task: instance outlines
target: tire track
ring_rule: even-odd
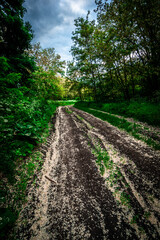
[[[135,180],[135,185],[128,174],[129,167],[136,172],[134,175],[136,179],[143,170],[131,156],[117,147],[118,142],[111,138],[117,133],[120,146],[124,135],[127,139],[127,136],[118,132],[113,128],[102,121],[82,111],[69,107],[69,111],[64,107],[59,107],[57,113],[56,126],[55,124],[56,131],[46,154],[44,165],[37,184],[36,188],[31,188],[29,194],[34,192],[34,198],[30,199],[21,213],[16,233],[17,239],[30,240],[40,240],[44,239],[49,240],[71,240],[80,240],[95,239],[99,240],[118,239],[156,239],[158,235],[155,227],[147,220],[138,219],[138,223],[134,225],[130,223],[130,219],[135,212],[139,211],[143,211],[142,200],[135,196],[133,192],[139,191],[147,186],[149,181],[153,184],[152,177],[148,179],[148,173],[143,174],[146,182],[142,181],[142,184],[137,188],[139,181]],[[96,155],[92,153],[92,149],[96,149],[96,144],[100,144],[101,148],[108,151],[111,156],[115,152],[114,161],[121,170],[126,183],[133,184],[128,190],[132,194],[133,209],[126,210],[126,206],[121,206],[113,192],[115,189],[106,184],[105,180],[100,174],[96,162]],[[124,182],[120,179],[117,183],[121,190],[124,189]],[[139,224],[144,227],[145,233],[143,233],[138,229]],[[125,147],[130,146],[126,139]],[[150,156],[155,157],[151,152],[147,152]],[[138,155],[140,150],[136,144]],[[144,157],[144,161],[151,158]],[[156,190],[152,192],[155,197]],[[146,148],[144,152],[146,155]]]
[[[134,210],[138,209],[137,210],[138,214],[142,215],[143,219],[147,212],[150,215],[147,219],[148,223],[144,218],[145,224],[139,224],[149,229],[150,227],[150,232],[146,233],[152,237],[153,231],[155,234],[160,233],[159,228],[160,227],[159,223],[160,209],[159,210],[160,205],[158,202],[157,198],[159,198],[159,188],[155,188],[155,182],[150,180],[143,174],[139,170],[134,162],[127,157],[123,154],[117,151],[116,144],[112,145],[108,143],[104,135],[104,131],[102,132],[97,128],[93,127],[90,122],[86,120],[87,118],[82,118],[81,110],[77,115],[77,109],[73,113],[79,120],[80,128],[85,129],[92,140],[94,146],[101,142],[101,148],[107,150],[113,161],[116,167],[118,167],[123,177],[121,181],[121,190],[124,186],[126,184],[130,187],[127,190],[130,194]],[[113,193],[116,199],[119,200],[115,194],[116,190],[115,189],[120,186],[116,185],[111,188],[107,183],[107,186]],[[148,196],[152,193],[153,202],[151,202]],[[117,128],[118,136],[120,135],[120,132]],[[140,145],[141,151],[143,155],[143,149]],[[104,178],[106,178],[108,174],[104,174]],[[110,129],[113,126],[109,125]],[[156,153],[153,153],[154,158]],[[138,226],[134,225],[135,229]],[[114,132],[115,130],[114,126],[113,128]],[[82,112],[84,117],[84,112]],[[154,206],[156,202],[156,207]],[[157,230],[153,230],[153,228],[156,229]],[[122,134],[123,137],[123,131]],[[132,215],[133,217],[133,212]],[[109,174],[109,170],[108,171]],[[124,183],[125,180],[125,184]]]

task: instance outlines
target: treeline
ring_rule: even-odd
[[[82,100],[86,99],[98,101],[116,101],[122,99],[128,100],[140,96],[152,98],[159,98],[160,82],[160,11],[160,4],[159,0],[113,0],[109,1],[96,0],[97,9],[94,11],[98,14],[96,21],[89,21],[89,11],[85,19],[81,17],[75,20],[75,30],[72,36],[73,44],[71,51],[73,57],[73,61],[68,63],[68,83],[72,92]]]
[[[55,109],[55,107],[52,100],[61,99],[64,93],[62,79],[64,63],[60,60],[60,56],[56,54],[54,48],[42,49],[39,43],[31,47],[31,41],[33,37],[31,26],[28,22],[24,22],[23,18],[25,11],[23,4],[23,0],[12,1],[10,0],[2,0],[0,4],[0,87],[0,115],[1,113],[0,122],[1,129],[0,138],[0,144],[1,148],[0,155],[0,172],[12,179],[16,159],[23,158],[29,154],[32,150],[42,139],[42,133],[47,128],[49,120]]]

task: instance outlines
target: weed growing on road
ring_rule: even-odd
[[[129,209],[130,207],[130,202],[131,200],[130,196],[127,192],[127,190],[129,186],[129,184],[126,184],[126,182],[122,174],[120,169],[113,161],[106,150],[102,149],[100,145],[96,145],[94,150],[92,150],[92,153],[97,157],[96,162],[99,168],[101,175],[105,177],[107,185],[111,190],[118,201],[122,203],[120,204],[127,206]],[[122,183],[123,181],[123,187],[122,189],[121,184],[119,185],[120,181]]]
[[[65,109],[66,113],[71,114],[74,112],[70,110],[69,110],[66,106]]]
[[[136,224],[139,217],[139,215],[134,215],[132,219],[131,220],[131,224]]]
[[[103,176],[105,172],[105,168],[108,169],[110,169],[112,166],[113,161],[111,160],[110,162],[110,158],[107,152],[108,151],[102,150],[100,146],[97,146],[95,150],[92,151],[93,154],[96,155],[97,159],[96,162],[99,167],[102,177]]]
[[[130,207],[130,203],[131,199],[130,201],[130,195],[128,194],[124,191],[120,194],[120,198],[122,205],[126,205],[126,206]]]
[[[101,174],[105,179],[106,180],[106,184],[108,188],[112,193],[117,204],[117,206],[121,207],[123,209],[124,213],[128,215],[128,222],[136,229],[138,229],[140,236],[145,233],[145,232],[141,225],[141,218],[146,219],[150,218],[151,213],[146,211],[143,215],[139,209],[135,213],[132,195],[130,195],[130,186],[126,181],[125,177],[124,177],[120,168],[117,162],[113,162],[107,151],[108,150],[102,149],[102,148],[100,144],[96,143],[95,145],[94,143],[95,149],[91,151],[96,157],[96,164],[97,164]],[[119,159],[122,163],[123,159],[123,158]]]
[[[149,212],[145,212],[144,215],[144,216],[147,220],[151,215],[151,213]]]
[[[78,119],[82,121],[84,119],[82,117],[77,114],[76,115],[76,116]]]

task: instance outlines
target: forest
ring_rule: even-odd
[[[71,53],[74,61],[62,61],[60,55],[56,54],[54,47],[42,49],[40,43],[32,44],[33,34],[32,27],[29,22],[24,22],[23,18],[26,10],[23,6],[24,0],[1,0],[0,5],[0,84],[1,88],[0,95],[0,124],[1,128],[0,139],[0,172],[2,189],[0,189],[1,221],[0,225],[1,235],[4,239],[6,229],[11,228],[16,220],[22,204],[25,200],[25,194],[27,183],[33,176],[35,170],[41,168],[42,161],[35,150],[40,144],[44,142],[49,133],[49,124],[58,106],[72,104],[76,100],[77,107],[90,107],[113,113],[135,118],[153,125],[160,126],[160,35],[160,5],[159,0],[114,0],[110,1],[95,0],[97,20],[90,20],[90,10],[85,18],[80,17],[75,20],[75,28],[72,34],[72,42]],[[31,161],[27,166],[26,159],[31,156]],[[25,174],[21,174],[24,167]]]
[[[139,96],[144,97],[155,98],[159,96],[160,83],[159,78],[159,58],[160,54],[159,37],[160,28],[159,25],[159,1],[138,1],[112,1],[109,3],[101,1],[96,1],[97,7],[96,11],[97,15],[96,21],[89,21],[89,11],[86,19],[82,18],[75,19],[75,29],[72,34],[73,45],[71,51],[74,61],[68,64],[68,75],[73,83],[73,88],[79,92],[79,98],[82,100],[88,99],[96,101],[112,102],[122,100],[128,100]]]

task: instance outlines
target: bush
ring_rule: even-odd
[[[51,117],[55,111],[56,107],[53,101],[40,100],[33,97],[31,98],[22,96],[17,98],[17,94],[12,94],[10,97],[4,100],[2,99],[0,103],[1,119],[1,133],[0,135],[1,139],[0,143],[2,149],[0,153],[0,170],[8,177],[13,176],[14,168],[14,161],[20,157],[24,157],[31,153],[33,149],[38,143],[42,141],[42,133],[48,129],[48,123]]]

